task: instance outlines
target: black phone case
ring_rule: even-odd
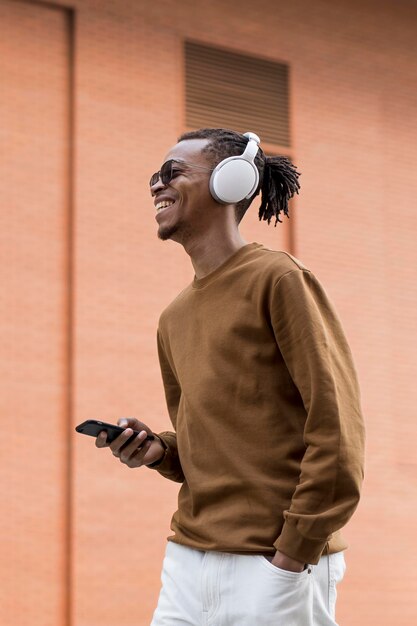
[[[76,426],[75,430],[79,433],[95,437],[104,430],[107,432],[107,443],[112,443],[125,429],[119,426],[112,424],[110,424],[96,420],[88,420]],[[126,442],[123,447],[127,445],[139,434],[138,431],[134,431],[131,437]],[[146,440],[154,440],[154,435],[148,435]]]

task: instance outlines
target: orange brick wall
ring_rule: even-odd
[[[416,178],[412,173],[417,156],[415,55],[417,14],[412,2],[365,0],[221,1],[80,0],[52,3],[0,0],[0,57],[2,138],[6,138],[2,183],[1,275],[3,287],[1,319],[2,474],[1,527],[4,547],[0,575],[0,626],[148,626],[159,590],[160,568],[178,487],[147,470],[130,471],[88,439],[71,433],[75,424],[92,417],[114,422],[119,416],[136,415],[157,431],[169,427],[157,358],[155,332],[160,312],[194,275],[182,247],[157,240],[153,206],[147,190],[148,179],[185,125],[182,45],[184,37],[288,63],[291,69],[292,154],[302,173],[302,191],[295,204],[292,233],[296,255],[319,276],[339,310],[357,363],[368,430],[366,478],[362,503],[345,532],[351,545],[346,555],[348,571],[339,595],[338,618],[342,626],[408,626],[417,620],[414,558],[417,515],[414,442],[416,304]],[[258,223],[254,207],[241,224],[244,238],[277,248],[289,246],[288,225],[282,229]]]
[[[67,600],[65,589],[68,576],[69,488],[68,427],[70,418],[68,403],[68,341],[69,181],[69,43],[68,34],[69,18],[65,9],[50,10],[7,0],[0,2],[0,57],[1,183],[0,273],[1,287],[0,336],[1,354],[1,497],[0,622],[2,626],[30,624],[63,624]]]

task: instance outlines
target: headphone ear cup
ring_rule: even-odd
[[[210,179],[210,192],[216,201],[226,204],[234,204],[252,195],[256,190],[259,180],[259,174],[256,166],[252,163],[243,159],[239,157],[231,157],[223,161],[215,168]]]

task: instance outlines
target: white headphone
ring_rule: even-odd
[[[209,186],[211,194],[215,200],[223,204],[233,204],[245,199],[250,198],[256,190],[259,182],[259,173],[254,161],[259,148],[260,139],[255,133],[247,132],[243,136],[250,138],[242,155],[234,156],[225,159],[220,162],[213,171],[210,179]]]

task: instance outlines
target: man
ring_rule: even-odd
[[[150,179],[160,239],[180,242],[191,259],[196,277],[161,314],[157,336],[158,351],[168,410],[175,431],[161,433],[143,443],[152,429],[135,419],[118,420],[126,430],[110,447],[114,455],[131,468],[145,465],[180,484],[178,508],[173,517],[162,575],[163,584],[151,626],[187,625],[240,626],[329,626],[335,624],[336,586],[345,573],[343,551],[347,546],[339,531],[357,507],[363,474],[364,434],[357,381],[351,354],[336,314],[317,278],[293,256],[243,239],[237,226],[256,195],[262,193],[259,219],[280,221],[280,214],[288,215],[288,201],[298,189],[298,172],[286,157],[267,158],[258,146],[259,138],[221,129],[204,129],[183,135],[166,156],[162,169]],[[122,447],[134,429],[141,432],[131,444]],[[106,447],[106,435],[101,433],[95,445]]]

